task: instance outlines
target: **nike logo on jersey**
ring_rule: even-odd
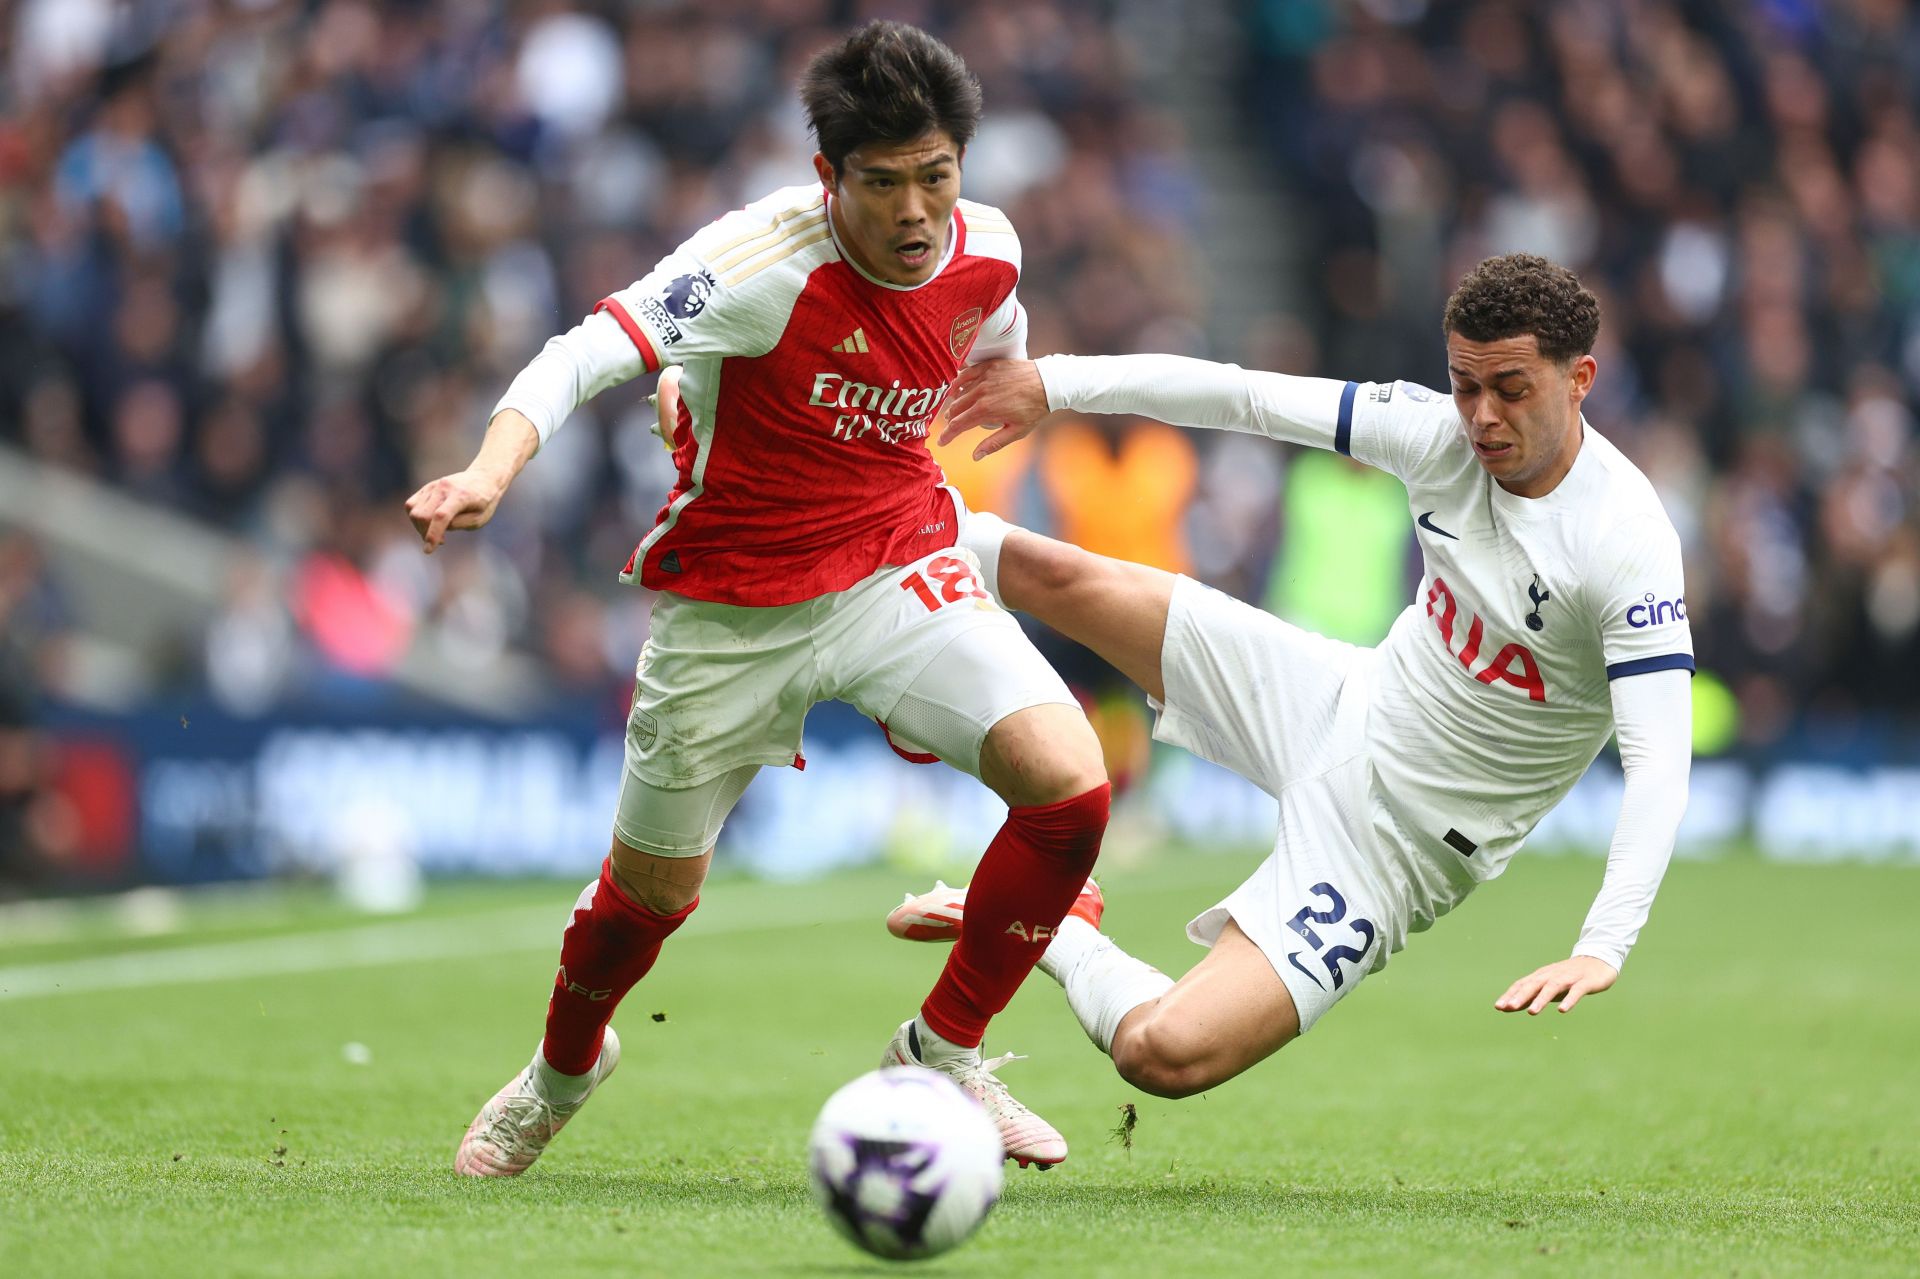
[[[1288,961],[1319,988],[1325,989],[1324,983],[1301,963],[1299,957],[1299,952],[1289,952]]]
[[[870,348],[866,337],[863,328],[856,328],[853,334],[831,348],[832,352],[850,354],[862,354],[869,353]]]
[[[1418,517],[1417,524],[1422,528],[1428,531],[1453,540],[1459,540],[1457,536],[1438,527],[1431,522],[1432,510]]]

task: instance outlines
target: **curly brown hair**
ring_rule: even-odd
[[[1601,321],[1598,300],[1571,271],[1537,255],[1517,253],[1486,259],[1466,275],[1448,299],[1443,314],[1443,331],[1476,342],[1488,342],[1530,334],[1536,337],[1542,357],[1564,364],[1591,352]]]
[[[917,28],[892,21],[874,20],[811,59],[800,78],[800,96],[822,153],[838,175],[849,152],[869,143],[910,143],[937,129],[947,133],[958,148],[964,148],[976,133],[982,110],[981,88],[958,55],[940,40]]]

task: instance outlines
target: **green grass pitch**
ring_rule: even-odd
[[[0,933],[0,1273],[16,1276],[269,1276],[875,1274],[892,1268],[856,1253],[827,1229],[804,1184],[804,1138],[819,1104],[836,1085],[868,1069],[928,984],[944,952],[887,939],[879,921],[913,877],[873,870],[796,886],[716,881],[702,909],[618,1015],[627,1052],[620,1072],[528,1176],[478,1184],[452,1175],[450,1155],[472,1112],[533,1050],[570,885],[461,885],[438,889],[421,916],[381,924],[348,917],[317,897],[261,897],[193,904],[183,930],[138,940],[83,921],[73,933]],[[1597,859],[1523,855],[1510,873],[1414,943],[1303,1041],[1213,1094],[1173,1104],[1132,1092],[1086,1042],[1053,984],[1038,975],[996,1025],[987,1047],[1031,1054],[1004,1077],[1073,1142],[1069,1163],[1048,1173],[1009,1171],[1009,1193],[972,1244],[916,1269],[923,1275],[1913,1275],[1920,1266],[1920,867],[1769,867],[1748,859],[1677,863],[1622,985],[1566,1016],[1502,1017],[1489,1005],[1511,979],[1566,952],[1601,875]],[[1248,871],[1253,856],[1175,858],[1107,876],[1110,930],[1128,947],[1177,973],[1198,957],[1180,927]],[[1140,1112],[1130,1151],[1110,1136],[1127,1102]]]

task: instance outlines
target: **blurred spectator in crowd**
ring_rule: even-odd
[[[430,623],[446,660],[477,662],[512,648],[539,654],[559,690],[596,696],[627,682],[644,632],[645,599],[613,578],[662,502],[673,475],[637,386],[599,397],[547,446],[485,538],[425,561],[399,507],[404,493],[469,456],[496,394],[541,344],[720,212],[777,185],[810,182],[812,150],[792,87],[806,56],[877,7],[862,0],[692,0],[644,5],[526,0],[22,0],[5,11],[0,108],[0,440],[247,539],[252,548],[210,609],[201,648],[208,687],[229,710],[260,713],[285,698],[386,678]],[[953,41],[982,80],[991,111],[966,159],[966,194],[1007,208],[1022,232],[1035,348],[1116,351],[1193,343],[1200,311],[1188,228],[1197,201],[1176,128],[1146,105],[1103,0],[944,2],[901,10]],[[1159,518],[1165,545],[1178,543],[1178,502]]]

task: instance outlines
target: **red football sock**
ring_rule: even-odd
[[[1109,815],[1111,786],[1106,783],[1081,795],[1051,805],[1011,808],[1007,820],[988,847],[967,890],[964,930],[921,1013],[928,1027],[943,1038],[966,1048],[980,1044],[989,1020],[1003,1009],[1044,953],[1049,940],[1080,892],[1095,862]]]
[[[661,915],[632,900],[616,886],[610,860],[604,863],[600,878],[582,894],[563,936],[561,962],[548,1008],[542,1053],[548,1065],[563,1074],[582,1075],[593,1067],[601,1050],[605,1029],[622,997],[652,968],[665,939],[683,923],[698,905],[698,899],[674,914]]]

